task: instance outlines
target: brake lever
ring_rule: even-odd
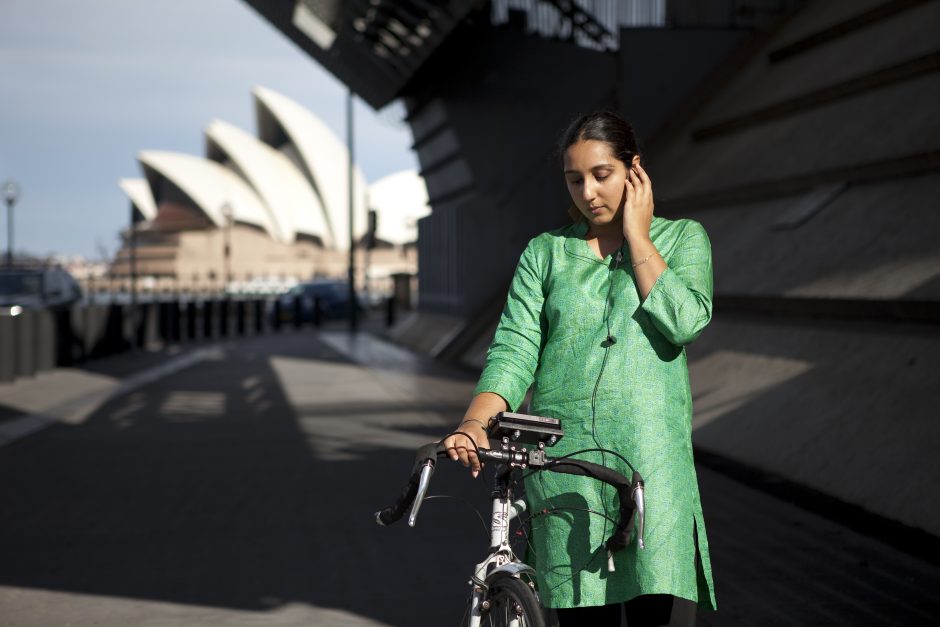
[[[422,504],[429,486],[431,476],[434,470],[434,460],[428,459],[423,464],[419,478],[418,490],[413,503],[411,511],[409,515],[408,524],[411,528],[415,526],[418,513]]]

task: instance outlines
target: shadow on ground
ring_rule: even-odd
[[[440,500],[424,508],[418,528],[378,528],[371,514],[395,498],[410,469],[413,451],[394,444],[356,443],[356,422],[364,414],[381,423],[384,413],[416,415],[397,429],[418,441],[436,439],[455,418],[439,414],[453,408],[434,400],[429,406],[372,393],[343,404],[295,408],[271,364],[274,357],[305,363],[315,370],[353,369],[345,359],[307,334],[249,340],[227,347],[225,360],[203,363],[111,401],[78,426],[57,426],[0,450],[0,502],[0,585],[258,611],[299,603],[338,608],[391,625],[454,624],[460,620],[469,570],[488,544],[476,517],[461,505]],[[489,488],[452,468],[439,473],[434,488],[466,495],[471,489],[484,503]],[[322,460],[315,454],[318,420],[330,417],[330,436],[344,439],[345,460]],[[314,399],[321,381],[310,380],[308,391]],[[415,602],[428,620],[414,621]]]

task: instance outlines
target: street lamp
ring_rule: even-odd
[[[228,287],[232,281],[230,264],[231,250],[230,239],[234,216],[234,212],[230,203],[226,200],[221,209],[222,214],[225,220],[224,243],[224,287],[226,298],[228,298]]]
[[[19,196],[20,190],[19,186],[12,180],[8,180],[3,185],[3,194],[7,207],[8,228],[7,233],[8,237],[7,248],[7,265],[12,267],[13,263],[13,208]]]

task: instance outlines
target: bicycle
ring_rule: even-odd
[[[591,477],[614,486],[619,496],[619,519],[614,526],[614,531],[603,545],[607,550],[607,568],[614,571],[613,553],[627,546],[635,529],[639,549],[644,549],[644,480],[634,468],[631,481],[618,472],[601,465],[567,456],[552,458],[544,451],[563,437],[560,420],[503,411],[491,419],[487,434],[492,439],[501,441],[498,449],[476,449],[481,462],[494,462],[496,467],[491,524],[489,554],[474,567],[469,583],[471,587],[469,603],[462,624],[466,627],[494,626],[521,627],[546,627],[544,612],[534,582],[535,570],[516,556],[510,546],[509,524],[527,509],[524,499],[512,500],[513,475],[521,470],[550,471]],[[414,527],[433,474],[437,458],[447,455],[440,441],[419,448],[409,480],[395,504],[374,514],[377,523],[385,527],[400,519],[410,507],[408,525]],[[587,449],[570,455],[593,451],[602,451],[620,458],[632,469],[628,461],[615,452],[604,449]]]

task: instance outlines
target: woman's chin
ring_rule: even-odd
[[[615,220],[615,216],[608,214],[602,214],[596,214],[598,215],[590,214],[586,216],[586,217],[590,224],[596,227],[603,227],[611,225]]]

